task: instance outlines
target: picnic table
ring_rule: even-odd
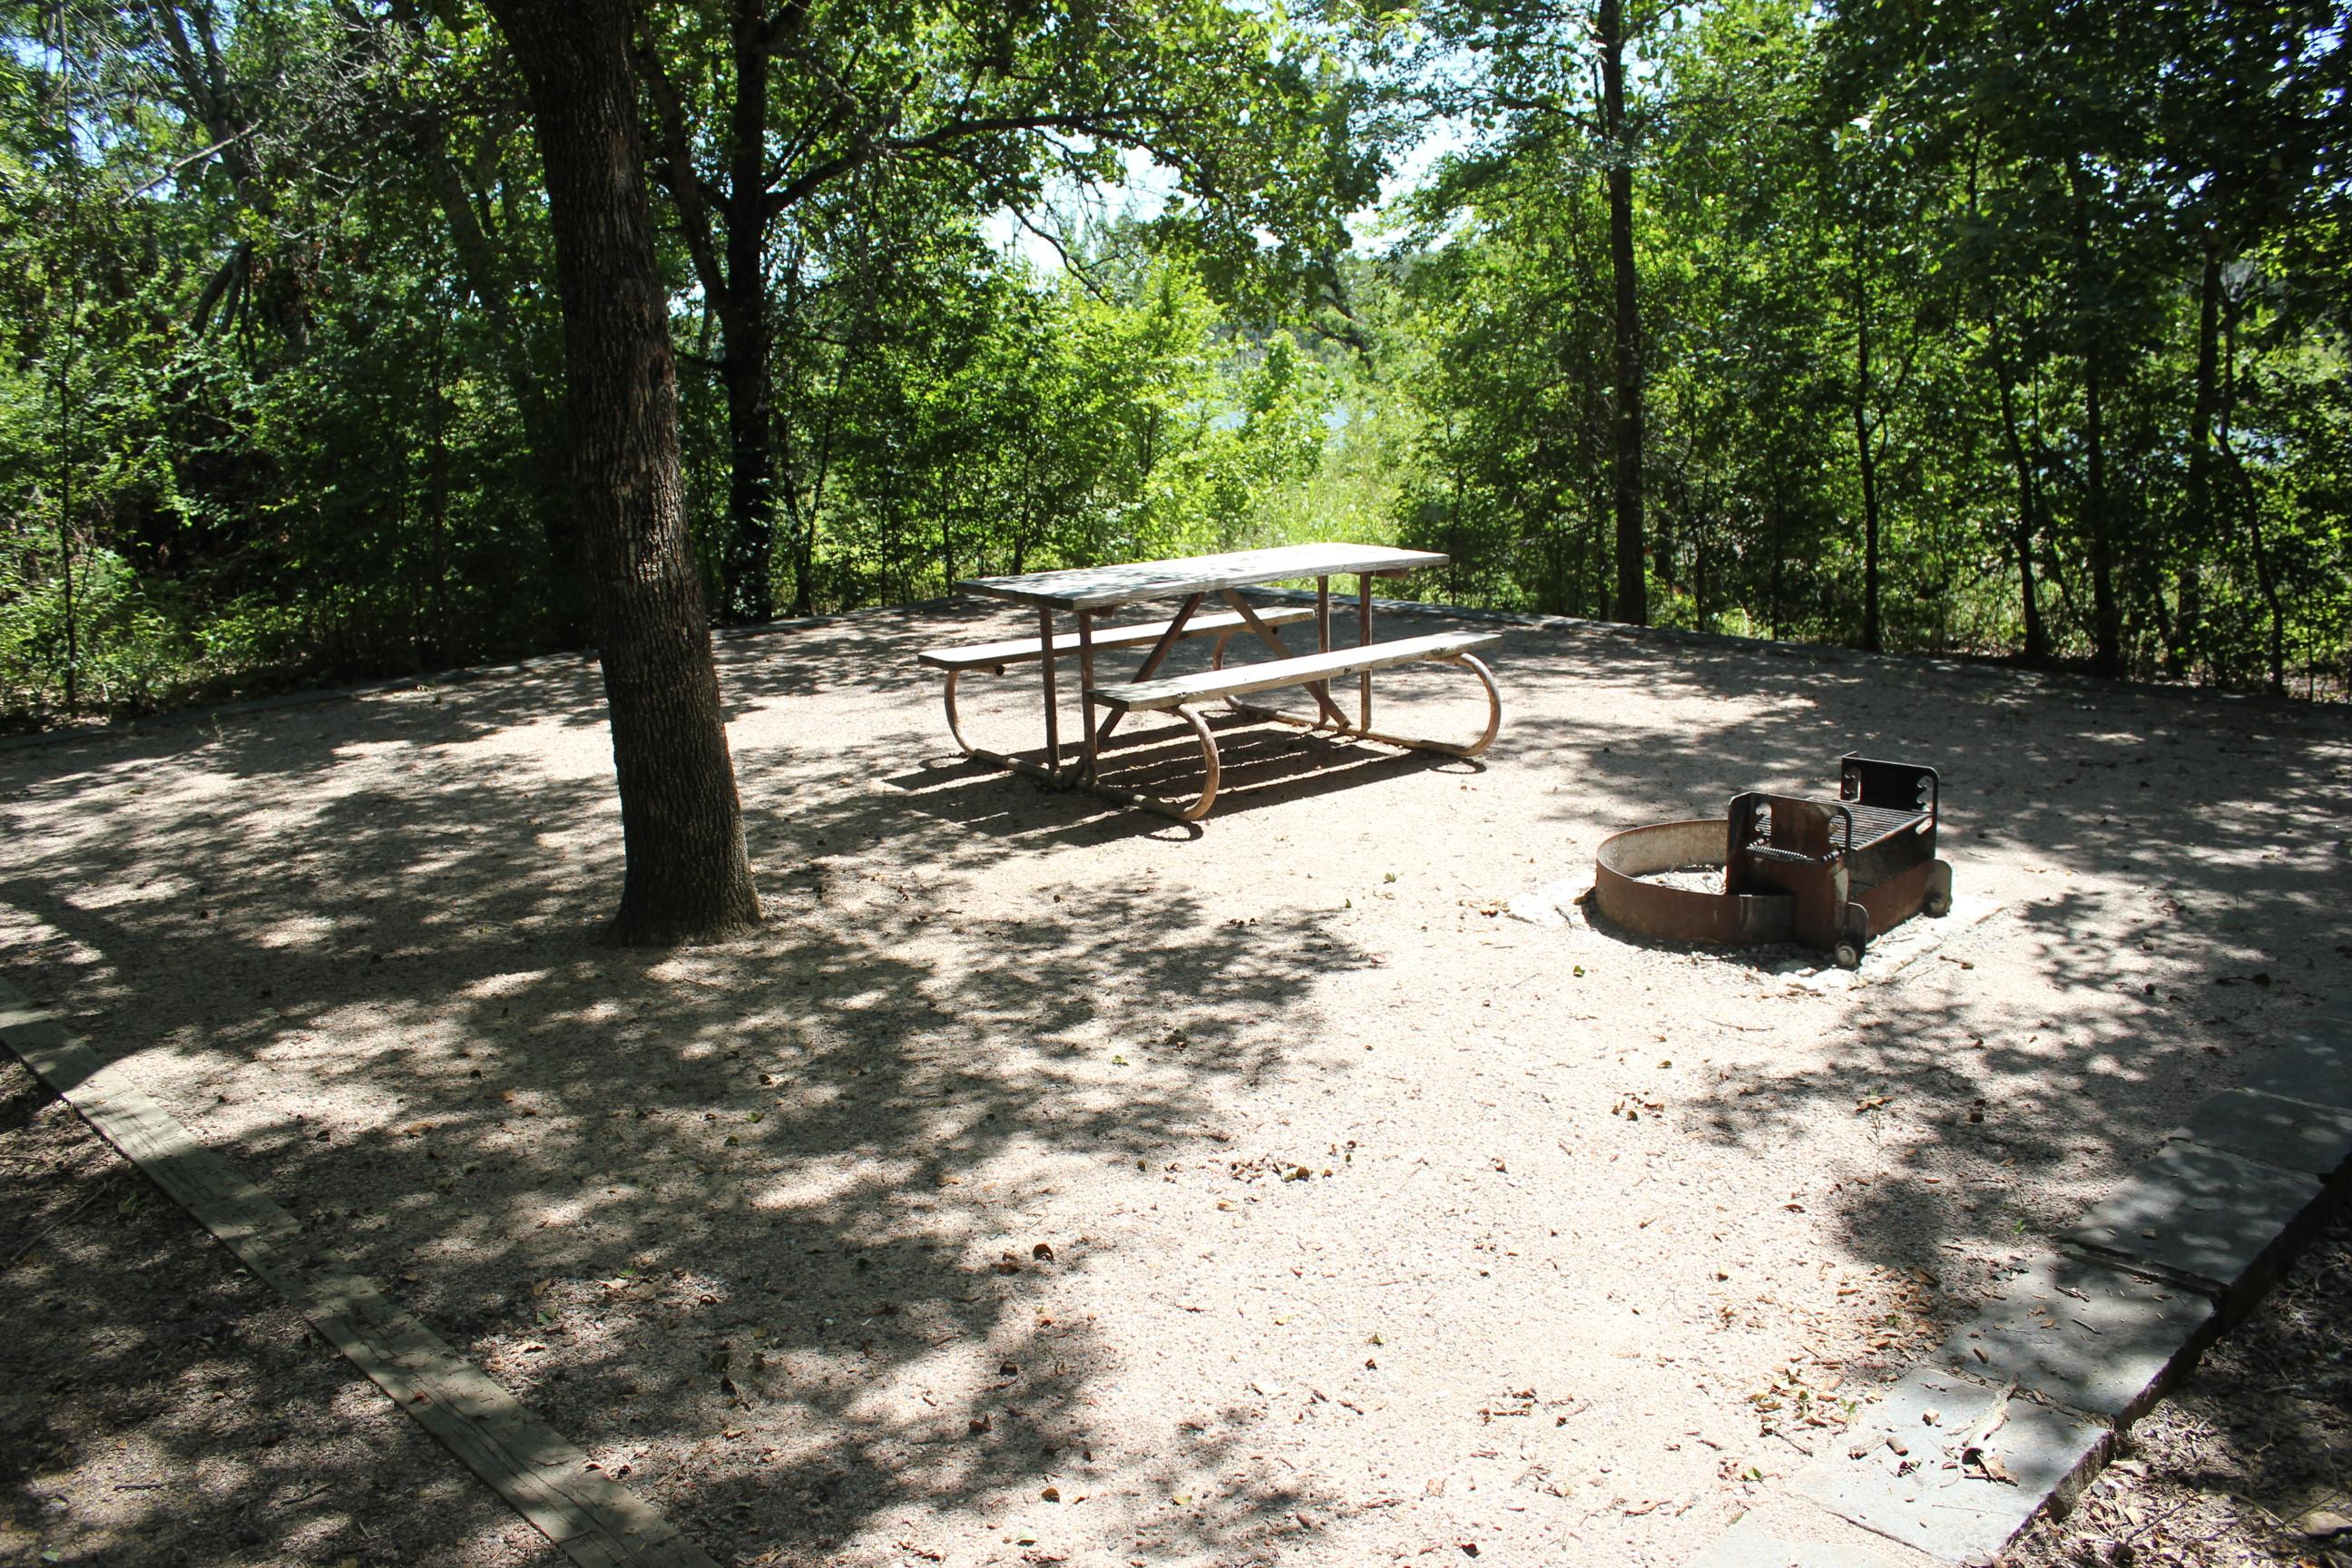
[[[1038,637],[923,650],[918,660],[946,674],[944,700],[950,733],[963,754],[1064,785],[1073,784],[1187,822],[1206,815],[1216,796],[1222,766],[1217,740],[1196,709],[1212,698],[1249,717],[1456,756],[1476,757],[1499,731],[1502,703],[1491,672],[1475,654],[1502,640],[1496,633],[1447,632],[1377,642],[1373,638],[1373,580],[1445,563],[1444,554],[1381,546],[1318,542],[1200,556],[962,581],[960,590],[1031,607],[1037,615]],[[1463,744],[1385,734],[1372,728],[1372,671],[1423,660],[1459,665],[1477,676],[1488,698],[1488,723],[1475,741]],[[1186,722],[1201,747],[1207,776],[1197,800],[1182,805],[1103,784],[1099,775],[1099,752],[1128,712],[1166,711]],[[966,672],[1034,662],[1040,670],[1045,760],[1043,765],[968,743],[957,710],[958,680]],[[1055,666],[1075,657],[1081,696],[1079,756],[1065,768]],[[1349,574],[1358,584],[1358,642],[1352,648],[1332,647],[1330,579]],[[1177,642],[1207,635],[1217,638],[1210,670],[1163,678],[1157,672]],[[1253,604],[1237,591],[1248,585],[1306,578],[1316,581],[1314,605]],[[1245,696],[1289,686],[1305,688],[1318,709],[1311,719],[1239,700]],[[1116,626],[1097,626],[1097,616],[1135,604],[1170,600],[1180,605],[1171,620]],[[1150,650],[1130,679],[1097,681],[1097,655],[1136,647]],[[1224,661],[1226,641],[1244,631],[1273,652],[1271,660],[1228,667]],[[1317,651],[1294,656],[1277,627],[1312,619]],[[1350,675],[1358,679],[1357,710],[1351,719],[1332,693],[1332,683]],[[1056,634],[1057,615],[1074,618],[1074,634]],[[1213,594],[1226,609],[1200,614]]]

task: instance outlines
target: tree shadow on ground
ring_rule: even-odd
[[[1363,787],[1368,784],[1421,773],[1470,773],[1484,771],[1484,763],[1329,738],[1230,715],[1208,721],[1221,751],[1220,784],[1207,822]],[[1033,838],[1037,844],[1097,842],[1143,834],[1198,839],[1209,830],[1202,823],[1180,823],[1110,802],[1075,786],[1057,792],[1060,805],[1039,824],[1035,813],[1016,810],[1016,803],[1039,792],[1039,782],[975,759],[962,759],[890,775],[883,783],[905,793],[909,804],[957,831]],[[1100,755],[1102,783],[1181,807],[1197,799],[1205,775],[1201,748],[1187,730],[1118,735]],[[1046,750],[1041,745],[1009,753],[1041,767]]]
[[[772,920],[743,943],[653,955],[599,947],[583,899],[618,886],[619,858],[596,673],[566,666],[371,700],[358,740],[311,710],[277,709],[213,731],[154,729],[11,763],[18,816],[44,832],[13,846],[0,913],[26,979],[295,1214],[723,1561],[829,1562],[877,1531],[919,1557],[980,1517],[1008,1557],[1083,1532],[1128,1551],[1244,1561],[1280,1551],[1317,1494],[1234,1430],[1103,1430],[1095,1401],[1129,1366],[1083,1286],[1101,1253],[1061,1186],[1083,1167],[1094,1204],[1149,1205],[1175,1156],[1213,1147],[1230,1099],[1284,1068],[1321,1021],[1300,965],[1347,975],[1374,956],[1303,908],[1222,905],[1167,877],[1107,882],[1052,852],[1174,827],[954,763],[913,649],[999,629],[931,610],[723,644],[729,711],[746,718],[844,688],[876,698],[861,733],[738,750],[751,844]],[[1507,726],[1487,762],[1562,780],[1561,826],[1711,814],[1741,787],[1822,787],[1849,748],[1936,764],[1947,777],[1948,858],[2001,855],[2025,931],[2032,984],[2003,1001],[1975,994],[1956,961],[1847,998],[1822,1060],[1736,1057],[1681,1125],[1723,1145],[1795,1147],[1822,1118],[1879,1118],[1888,1154],[1877,1167],[1821,1173],[1853,1257],[1942,1273],[1954,1254],[2026,1247],[2062,1223],[2059,1178],[2126,1167],[2202,1087],[2221,1084],[2318,984],[2343,817],[2344,727],[2332,717],[2084,688],[2056,743],[2021,748],[2009,717],[2057,693],[2006,674],[1790,659],[1596,636],[1526,634],[1506,654],[1513,710],[1567,717]],[[1235,731],[1236,813],[1324,800],[1364,780],[1458,764]],[[2138,800],[2146,769],[2206,768],[2234,798],[2188,823]],[[1739,717],[1590,719],[1579,698],[1598,686],[1693,697]],[[159,1495],[86,1544],[107,1561],[158,1561],[173,1502]],[[319,1552],[397,1562],[359,1508]],[[1180,775],[1187,749],[1139,733],[1121,754]],[[324,1453],[320,1479],[365,1497],[361,1459]],[[197,1465],[203,1430],[143,1434]],[[131,1375],[97,1351],[94,1382]]]
[[[1731,795],[1756,787],[1834,799],[1838,757],[1847,750],[1937,767],[1942,778],[1941,847],[1963,899],[1996,890],[2021,934],[1991,976],[1980,935],[1965,931],[1895,975],[1844,992],[1833,1023],[1801,1049],[1742,1049],[1727,1034],[1717,1083],[1690,1108],[1689,1127],[1717,1143],[1800,1156],[1827,1121],[1866,1119],[1877,1158],[1821,1173],[1840,1237],[1853,1258],[1936,1277],[1927,1315],[1941,1322],[1971,1315],[1986,1287],[2075,1222],[2084,1189],[2127,1172],[2208,1092],[2227,1087],[2302,1022],[2345,974],[2338,921],[2352,763],[2352,713],[1921,661],[1756,653],[1715,644],[1655,647],[1607,635],[1566,633],[1560,657],[1513,665],[1520,689],[1577,692],[1598,681],[1703,700],[1724,720],[1693,725],[1685,707],[1651,722],[1508,733],[1494,764],[1566,770],[1614,813],[1604,831],[1675,818],[1720,816]],[[1763,984],[1803,955],[1780,949],[1721,952],[1708,966]],[[2196,778],[2202,796],[2184,810],[2179,784]],[[2030,731],[2017,719],[2031,707],[2042,721]]]
[[[16,940],[77,1031],[134,1034],[149,1082],[355,1268],[374,1278],[719,1556],[820,1562],[888,1510],[919,1542],[938,1519],[1016,1493],[1132,1515],[1134,1539],[1209,1552],[1289,1518],[1299,1490],[1215,1435],[1095,1431],[1086,1411],[1106,1354],[1074,1288],[1094,1261],[1087,1235],[1049,1222],[1039,1200],[1059,1157],[1107,1166],[1144,1203],[1165,1150],[1213,1133],[1218,1085],[1248,1082],[1277,1062],[1302,1004],[1286,954],[1311,940],[1327,966],[1358,962],[1315,928],[1227,919],[1180,889],[1039,883],[1033,910],[972,923],[955,906],[960,877],[987,848],[940,843],[932,819],[891,791],[853,790],[751,814],[775,917],[758,936],[725,947],[653,954],[597,946],[569,890],[617,875],[614,846],[593,836],[609,785],[593,777],[447,783],[448,753],[479,749],[517,700],[467,690],[371,732],[372,777],[350,778],[352,748],[322,753],[304,736],[218,742],[206,767],[239,781],[234,799],[133,839],[97,831],[52,852],[115,890],[113,899],[68,900],[26,859],[0,889]],[[82,1544],[110,1561],[247,1561],[248,1542],[211,1558],[163,1555],[169,1496]],[[206,982],[161,988],[111,956],[160,942]],[[1097,1450],[1119,1450],[1160,1496],[1089,1497]],[[273,1109],[271,1079],[299,1074],[316,1110],[289,1117]],[[1064,803],[1038,796],[1011,813],[1050,833]],[[419,994],[412,967],[430,957],[438,994]],[[367,1558],[370,1544],[348,1531],[329,1543]],[[435,778],[426,816],[408,781]],[[128,1375],[100,1353],[94,1381]]]
[[[2128,1459],[2094,1483],[2066,1519],[2038,1523],[2009,1554],[2019,1568],[2162,1563],[2290,1568],[2345,1562],[2345,1537],[2315,1513],[2345,1514],[2352,1497],[2352,1373],[2343,1349],[2352,1331],[2352,1214],[2339,1215],[2253,1315],[2222,1342],[2130,1435]]]
[[[378,1541],[383,1561],[511,1565],[561,1561],[539,1532],[452,1466],[446,1453],[354,1371],[324,1351],[299,1316],[237,1267],[234,1257],[156,1192],[12,1058],[0,1059],[0,1163],[10,1201],[0,1215],[0,1288],[8,1291],[10,1332],[0,1342],[0,1561],[14,1563],[337,1563]]]

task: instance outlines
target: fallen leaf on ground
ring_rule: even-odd
[[[1979,1447],[1967,1450],[1963,1457],[1964,1466],[1971,1466],[1987,1479],[2013,1486],[2019,1484],[2013,1474],[2009,1471],[1997,1454],[1988,1449]]]

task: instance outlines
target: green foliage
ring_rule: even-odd
[[[1217,307],[1190,268],[1135,252],[1097,258],[1088,273],[1105,279],[1099,295],[1071,276],[1049,284],[966,226],[893,240],[865,222],[846,233],[824,285],[787,292],[797,307],[779,331],[778,408],[787,462],[779,570],[811,608],[828,609],[940,595],[963,576],[1227,548],[1281,535],[1280,507],[1318,469],[1323,450],[1328,376],[1286,332],[1255,338],[1222,330]],[[725,411],[707,388],[688,411],[706,432],[696,448],[716,453]],[[703,468],[705,515],[723,504],[724,465]]]
[[[1636,247],[1644,299],[1651,601],[1665,621],[1910,648],[2079,658],[2108,668],[2282,688],[2294,664],[2309,689],[2341,691],[2352,658],[2344,637],[2345,330],[2345,36],[2324,5],[2169,10],[1891,0],[1818,9],[1766,0],[1722,0],[1656,20],[1633,149],[1609,148],[1568,52],[1529,49],[1530,26],[1573,30],[1580,6],[1437,6],[1433,39],[1482,45],[1441,96],[1491,136],[1445,161],[1417,200],[1421,229],[1367,284],[1392,293],[1381,353],[1402,365],[1424,419],[1395,515],[1402,538],[1455,554],[1443,593],[1491,603],[1599,615],[1607,593],[1605,417],[1612,388],[1600,164],[1618,154],[1638,159]],[[2200,277],[2217,257],[2220,326],[2201,331]],[[1866,541],[1874,521],[1879,545],[1874,606]]]
[[[2352,671],[2352,188],[2345,178],[2352,47],[2326,0],[2160,8],[1981,0],[1743,0],[1622,8],[1633,99],[1622,135],[1603,135],[1591,85],[1597,4],[1262,6],[1210,0],[1058,6],[814,4],[782,11],[751,163],[734,115],[740,2],[678,0],[648,10],[640,46],[679,361],[689,508],[719,605],[751,511],[774,605],[815,610],[921,600],[969,575],[1327,537],[1424,544],[1454,558],[1414,589],[1460,602],[1591,616],[1612,604],[1613,363],[1606,171],[1632,167],[1644,369],[1648,591],[1655,620],[1717,630],[2086,664],[2215,684],[2342,696]],[[0,721],[37,723],[333,675],[420,669],[583,639],[543,195],[517,82],[494,33],[466,3],[362,14],[311,0],[110,9],[82,1],[0,8]],[[1393,242],[1377,254],[1347,234],[1414,127],[1440,125],[1451,148],[1385,207]],[[1055,223],[1053,212],[1150,165],[1177,188],[1144,218]],[[1015,218],[1058,233],[1071,265],[1039,271],[1005,246]],[[766,489],[733,486],[746,406],[773,458]],[[738,178],[765,183],[749,257],[731,251]],[[730,354],[759,353],[761,398],[730,402]]]

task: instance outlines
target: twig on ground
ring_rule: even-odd
[[[114,1179],[109,1177],[58,1218],[17,1248],[0,1267],[0,1274],[5,1274],[42,1242],[60,1229],[92,1202],[110,1189]]]

